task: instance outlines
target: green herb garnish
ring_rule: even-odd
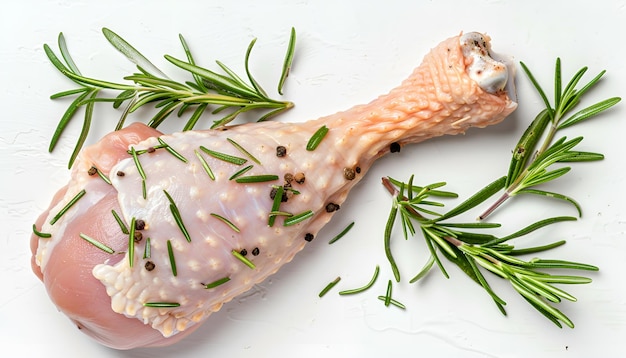
[[[211,150],[203,146],[200,146],[200,149],[209,155],[217,159],[233,164],[238,165],[242,165],[247,162],[247,159],[235,156],[230,155],[223,153]]]
[[[191,238],[189,233],[185,226],[181,215],[180,212],[173,199],[168,192],[164,190],[165,191],[163,191],[167,198],[170,203],[170,211],[172,214],[174,218],[177,225],[183,234],[185,238],[188,242],[191,242]]]
[[[61,55],[60,59],[46,43],[43,48],[48,58],[58,71],[78,85],[78,88],[53,94],[52,99],[74,96],[75,98],[63,115],[56,129],[50,144],[49,151],[53,150],[67,126],[81,107],[85,107],[85,112],[82,129],[69,162],[70,167],[84,143],[89,132],[96,102],[111,102],[114,108],[123,108],[115,129],[121,129],[129,115],[149,104],[154,104],[158,111],[147,124],[155,129],[173,113],[177,113],[179,117],[189,110],[194,110],[182,130],[192,130],[202,115],[209,109],[213,115],[221,114],[221,118],[214,121],[212,128],[228,124],[242,113],[254,110],[266,110],[258,121],[266,120],[292,107],[294,103],[271,99],[251,74],[249,67],[250,54],[257,39],[252,40],[247,49],[244,63],[248,84],[223,63],[216,61],[224,75],[196,65],[189,47],[183,37],[179,36],[187,60],[181,60],[165,54],[165,59],[177,67],[190,73],[193,81],[176,81],[167,76],[124,39],[105,27],[102,32],[109,43],[137,66],[137,72],[124,78],[128,83],[120,83],[105,81],[82,75],[70,55],[63,33],[59,34],[58,44]],[[283,66],[278,88],[280,93],[292,63],[295,49],[295,31],[292,27],[289,44]],[[116,92],[118,95],[106,96],[110,91]]]
[[[359,293],[365,291],[373,286],[373,285],[378,277],[380,269],[378,265],[377,265],[374,272],[373,276],[369,282],[365,285],[364,286],[359,288],[341,291],[338,293],[341,295],[347,295]]]
[[[208,284],[205,284],[205,289],[209,289],[217,287],[229,281],[230,281],[230,277],[224,277]]]
[[[308,151],[312,151],[316,149],[328,132],[329,129],[324,125],[323,126],[319,128],[309,140],[306,146],[306,150]]]
[[[39,237],[42,238],[50,238],[53,236],[49,233],[44,233],[37,230],[36,224],[33,224],[32,229],[34,234]]]
[[[180,307],[180,303],[172,302],[147,302],[143,304],[144,307],[161,308],[173,308]]]
[[[256,268],[255,264],[248,259],[244,256],[238,251],[236,250],[232,250],[231,252],[234,257],[235,257],[251,269],[255,269]]]
[[[323,288],[321,292],[317,295],[321,298],[322,297],[331,290],[334,286],[338,284],[338,282],[342,279],[339,277],[337,277]]]
[[[196,150],[194,150],[195,153],[197,157],[200,161],[204,170],[210,178],[211,180],[215,180],[215,176],[212,171],[208,163],[202,155]]]
[[[175,257],[173,250],[172,243],[171,245],[171,240],[167,240],[167,247],[170,264],[173,276],[177,276],[177,269]]]
[[[229,178],[229,180],[232,180],[237,178],[244,174],[253,168],[252,164],[239,170],[233,174]]]
[[[314,215],[314,211],[308,210],[301,213],[292,216],[284,220],[283,225],[286,226],[290,226],[295,225],[303,221],[308,219]]]
[[[265,174],[261,175],[256,175],[240,177],[239,177],[234,180],[238,183],[259,183],[263,182],[274,181],[279,179],[278,175],[268,174]]]
[[[604,156],[599,153],[573,150],[584,138],[581,136],[570,139],[564,136],[555,140],[556,135],[561,130],[582,122],[594,117],[620,102],[621,98],[614,97],[603,100],[582,109],[571,115],[568,114],[580,103],[581,97],[597,84],[606,71],[602,71],[590,81],[579,89],[576,88],[588,68],[584,67],[577,72],[563,89],[562,85],[561,62],[557,57],[555,68],[554,85],[554,107],[550,102],[546,94],[526,65],[522,61],[521,66],[544,102],[545,108],[534,120],[523,135],[514,149],[506,179],[502,187],[505,191],[498,200],[479,216],[480,219],[485,219],[502,204],[510,198],[519,194],[531,194],[563,200],[573,205],[581,217],[582,212],[579,204],[572,198],[568,196],[535,188],[537,186],[554,180],[564,175],[570,171],[572,167],[566,166],[553,168],[555,164],[594,161],[602,160]],[[542,144],[538,146],[542,138]]]
[[[223,222],[228,226],[234,231],[238,233],[240,232],[240,230],[236,225],[226,218],[220,215],[215,213],[211,213],[210,215],[218,219]]]
[[[228,142],[230,143],[243,154],[245,155],[253,161],[258,164],[261,165],[261,162],[242,146],[233,140],[229,138],[227,138]]]
[[[111,212],[119,226],[123,234],[129,234],[129,233],[128,229],[125,224],[121,218],[117,213],[115,210],[111,210]]]
[[[335,243],[337,241],[347,234],[355,224],[356,223],[352,222],[345,227],[342,231],[330,240],[329,241],[328,243],[331,244]]]
[[[86,241],[101,250],[109,254],[112,254],[116,252],[113,249],[97,240],[92,238],[86,234],[80,233],[79,236]]]
[[[188,161],[187,159],[171,147],[170,145],[165,142],[159,137],[158,140],[159,143],[171,154],[178,159],[185,163],[189,162]]]
[[[83,189],[74,196],[50,221],[50,225],[53,225],[81,198],[86,194],[86,191]]]

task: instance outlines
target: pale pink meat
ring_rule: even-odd
[[[461,133],[470,127],[482,127],[500,122],[517,107],[502,89],[492,94],[482,89],[467,71],[474,59],[464,55],[457,36],[443,42],[426,56],[421,66],[397,88],[368,104],[316,120],[295,124],[268,122],[232,126],[222,131],[194,131],[164,135],[139,123],[108,135],[98,143],[82,152],[72,170],[72,181],[56,194],[49,209],[35,222],[38,229],[52,234],[52,238],[31,237],[32,269],[43,281],[53,302],[86,333],[105,345],[119,349],[168,345],[183,339],[225,303],[275,272],[305,246],[330,219],[335,211],[326,208],[340,207],[351,189],[365,174],[375,159],[387,153],[391,143],[414,143],[436,136]],[[290,183],[297,192],[280,206],[280,210],[296,214],[311,210],[312,216],[294,226],[284,226],[285,217],[278,216],[273,226],[267,225],[273,202],[269,194],[273,186],[283,186],[286,173],[305,173],[304,183]],[[123,234],[112,214],[113,209],[129,224],[133,218],[145,220],[144,239],[134,244],[134,256],[130,257],[129,236]],[[128,153],[129,147],[141,151],[158,145],[157,136],[188,161],[183,162],[164,149],[138,155],[145,179]],[[242,176],[276,174],[280,179],[259,183],[239,183],[230,177],[248,164],[253,167]],[[244,165],[236,165],[210,156],[200,147],[248,159]],[[87,193],[53,225],[49,220],[82,189]],[[165,192],[172,196],[191,238],[186,239],[175,219]],[[314,151],[306,150],[307,142],[322,125],[330,130]],[[81,239],[81,234],[94,238],[114,250],[112,255]],[[113,180],[111,185],[87,172],[93,165]],[[250,269],[231,253],[247,250],[246,257],[256,265]],[[147,302],[175,302],[179,307],[157,308],[143,306]],[[208,290],[204,285],[225,277],[231,280]],[[215,177],[211,179],[204,169],[198,154],[207,161]],[[239,143],[261,163],[255,162],[231,143]],[[151,238],[151,258],[143,258],[147,237]],[[166,244],[169,240],[175,258],[176,276]],[[277,146],[285,146],[286,156],[276,157]],[[225,217],[236,226],[236,231],[216,216]],[[147,261],[155,266],[147,270]]]

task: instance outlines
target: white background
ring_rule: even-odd
[[[549,188],[575,197],[584,208],[580,221],[555,225],[516,242],[520,247],[566,239],[568,244],[544,256],[587,262],[601,267],[600,273],[591,273],[593,284],[568,288],[580,301],[559,306],[576,323],[576,329],[558,329],[532,309],[503,281],[491,277],[493,287],[508,303],[508,317],[502,317],[485,292],[449,263],[450,279],[446,280],[435,268],[423,282],[411,285],[406,281],[421,268],[428,255],[421,236],[405,242],[397,229],[393,247],[405,280],[394,287],[394,297],[408,306],[405,311],[385,306],[375,297],[384,293],[391,272],[383,254],[382,236],[391,201],[379,181],[384,174],[406,180],[413,173],[419,185],[443,180],[464,198],[506,172],[511,148],[542,105],[523,73],[517,77],[520,109],[498,126],[469,132],[464,136],[441,138],[404,148],[401,153],[381,159],[355,189],[332,222],[295,260],[247,295],[228,304],[191,337],[173,347],[119,352],[100,346],[78,331],[50,302],[42,285],[30,270],[29,239],[33,222],[68,178],[66,163],[79,130],[79,118],[71,125],[56,151],[47,153],[48,142],[68,102],[49,100],[50,94],[73,87],[48,62],[41,47],[46,42],[56,49],[57,34],[62,31],[82,73],[118,82],[134,68],[105,41],[100,28],[109,27],[133,44],[158,66],[178,79],[185,78],[161,57],[166,53],[182,58],[178,35],[183,34],[200,64],[213,69],[216,58],[240,71],[247,45],[254,36],[258,39],[251,61],[253,72],[273,95],[291,26],[298,32],[295,64],[285,87],[285,97],[297,104],[280,121],[302,121],[349,108],[386,92],[407,76],[433,45],[462,31],[481,31],[491,35],[494,50],[526,63],[547,90],[551,91],[554,59],[561,56],[565,78],[584,65],[590,67],[588,78],[606,68],[607,74],[599,86],[588,95],[586,105],[611,96],[623,96],[626,83],[626,1],[384,1],[220,1],[20,1],[6,2],[0,12],[0,100],[3,112],[0,121],[0,221],[5,231],[0,238],[0,348],[12,356],[81,355],[91,357],[248,357],[271,356],[324,357],[417,356],[440,357],[556,357],[623,356],[626,333],[626,292],[624,279],[626,240],[624,148],[625,112],[622,103],[601,118],[567,130],[567,136],[585,135],[581,149],[605,153],[603,162],[575,164],[573,171]],[[570,206],[553,201],[520,197],[493,218],[512,230],[543,217],[576,214]],[[90,144],[113,128],[117,114],[105,104],[97,107]],[[381,265],[381,276],[372,290],[350,297],[337,296],[338,289],[355,288],[368,281],[376,265]],[[332,246],[325,243],[353,220],[356,224],[348,235]],[[343,277],[340,285],[320,300],[318,292],[337,276]]]

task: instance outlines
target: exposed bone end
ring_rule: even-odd
[[[497,93],[506,90],[510,97],[514,99],[515,93],[513,84],[514,66],[508,61],[496,58],[491,50],[490,37],[477,32],[469,32],[461,36],[459,41],[464,55],[467,62],[467,73],[484,91],[491,93]]]

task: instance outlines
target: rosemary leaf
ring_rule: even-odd
[[[235,179],[239,177],[253,168],[253,165],[249,165],[239,170],[233,174],[229,177],[229,180],[231,180]]]
[[[329,240],[328,244],[333,244],[344,236],[351,230],[355,223],[353,222],[352,222],[346,226],[342,231],[330,240]]]
[[[84,240],[101,250],[109,254],[112,254],[116,252],[111,248],[110,247],[87,235],[80,232],[79,236]]]
[[[334,286],[336,286],[341,279],[340,277],[337,277],[323,288],[318,295],[320,298],[327,294]]]
[[[258,183],[262,182],[275,181],[279,179],[278,175],[268,174],[264,174],[266,175],[256,175],[240,177],[239,177],[234,180],[238,183]]]
[[[177,276],[177,269],[175,257],[173,249],[171,242],[171,240],[167,240],[167,245],[168,255],[173,276]]]
[[[359,288],[346,290],[342,291],[339,292],[340,295],[347,295],[359,293],[365,291],[373,286],[373,285],[378,277],[380,269],[378,265],[377,265],[374,272],[373,276],[369,282],[365,285]]]
[[[214,151],[202,146],[199,148],[207,154],[217,159],[233,164],[238,165],[242,165],[247,162],[247,159],[230,155],[223,153]]]
[[[233,256],[239,260],[251,269],[255,269],[256,268],[255,264],[248,259],[244,256],[238,251],[236,250],[232,250],[231,252]]]
[[[278,84],[278,88],[277,90],[280,95],[284,95],[282,90],[290,71],[293,61],[295,49],[296,39],[296,33],[295,28],[292,27],[291,29],[289,42],[285,57],[283,64],[282,71]]]
[[[253,161],[258,164],[261,165],[261,162],[248,151],[239,144],[233,140],[229,138],[227,138],[228,142],[230,143],[243,154],[245,155]]]
[[[276,188],[276,192],[273,201],[271,212],[277,212],[280,208],[280,204],[281,204],[284,191],[284,187],[282,186],[277,186],[273,187]],[[270,213],[268,220],[268,226],[272,227],[275,223],[276,215],[271,215]]]
[[[204,285],[205,287],[205,289],[209,289],[217,287],[229,281],[230,281],[230,277],[225,277]]]
[[[35,235],[41,238],[50,238],[53,236],[49,233],[46,233],[38,231],[36,225],[37,224],[33,224],[32,228],[34,235]]]
[[[111,212],[119,226],[123,234],[129,234],[128,228],[127,228],[125,224],[121,218],[117,213],[115,210],[111,210]]]
[[[128,240],[128,251],[129,263],[129,267],[132,268],[134,264],[135,240],[134,241],[135,232],[135,228],[136,218],[132,216],[131,220],[129,233]]]
[[[189,233],[184,224],[182,217],[178,208],[176,204],[171,196],[167,191],[163,190],[163,191],[167,198],[170,203],[170,211],[172,214],[174,218],[177,225],[183,234],[185,238],[188,242],[191,242],[191,238]]]
[[[215,213],[211,213],[210,215],[218,219],[226,224],[234,231],[238,233],[240,232],[240,230],[236,225],[226,218],[220,215]]]
[[[202,155],[196,150],[194,150],[195,153],[197,157],[200,161],[202,165],[203,168],[211,180],[215,180],[215,176],[210,167],[208,163]]]
[[[286,226],[292,226],[297,224],[312,217],[314,215],[314,211],[308,210],[301,213],[297,214],[296,214],[284,220],[283,225]]]
[[[180,303],[172,302],[147,302],[143,304],[144,307],[161,308],[173,308],[180,307]]]
[[[317,130],[309,140],[306,146],[306,151],[311,151],[315,150],[324,138],[328,132],[330,130],[324,125]]]
[[[50,225],[54,225],[75,203],[86,194],[86,193],[85,189],[83,189],[72,198],[50,221]]]
[[[178,159],[185,163],[189,162],[188,161],[186,158],[176,151],[169,145],[166,143],[159,137],[160,138],[157,138],[159,143],[164,146],[167,151]]]

